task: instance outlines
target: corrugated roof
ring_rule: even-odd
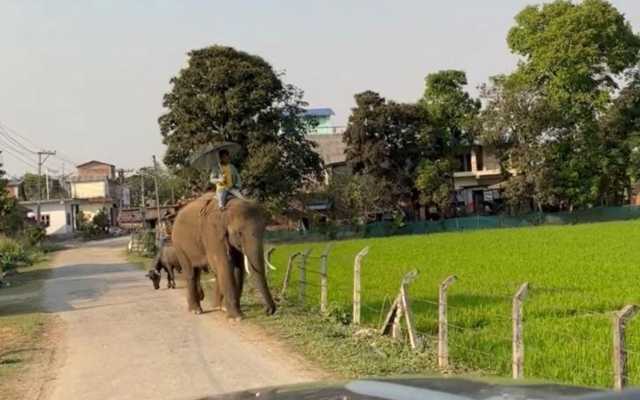
[[[312,108],[306,109],[303,115],[306,117],[327,117],[335,115],[334,111],[330,108],[326,107],[324,108]]]
[[[110,166],[114,167],[114,165],[108,163],[95,160],[92,160],[78,165],[76,165],[76,168],[80,168],[86,166],[90,164],[97,164]]]

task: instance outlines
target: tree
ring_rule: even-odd
[[[536,208],[563,208],[570,209],[606,203],[612,188],[609,173],[621,160],[618,150],[609,148],[600,132],[600,117],[609,107],[619,81],[627,70],[636,64],[640,47],[640,37],[634,34],[622,15],[605,0],[586,0],[577,4],[559,0],[549,4],[528,7],[516,16],[516,24],[508,33],[508,43],[513,52],[523,57],[515,72],[507,76],[495,77],[483,93],[486,105],[483,115],[483,138],[497,146],[505,167],[514,169],[523,176],[509,178],[508,185],[515,185],[506,192],[521,197],[511,202],[522,205],[527,199],[535,204]]]
[[[434,161],[427,159],[423,160],[418,168],[415,184],[417,189],[420,193],[420,203],[425,206],[429,207],[433,206],[437,208],[441,214],[446,214],[450,207],[454,189],[453,182],[453,169],[450,158],[442,158]]]
[[[23,185],[26,199],[31,201],[39,199],[39,190],[41,187],[42,193],[42,199],[46,199],[46,195],[47,179],[44,175],[40,176],[36,174],[26,173],[23,177]],[[59,180],[49,177],[48,183],[49,185],[49,197],[53,199],[67,197],[64,189]]]
[[[391,184],[388,180],[375,177],[369,174],[358,173],[350,175],[337,175],[331,181],[327,190],[328,196],[333,206],[332,211],[334,220],[345,219],[356,225],[368,222],[372,215],[384,211],[393,205]]]
[[[168,111],[159,118],[160,130],[167,148],[164,161],[173,170],[197,181],[198,177],[185,162],[200,146],[211,142],[232,141],[240,144],[243,150],[234,162],[240,167],[244,185],[253,196],[261,200],[271,200],[281,205],[308,181],[318,176],[321,171],[321,159],[313,150],[313,145],[304,137],[307,127],[302,118],[304,104],[300,90],[281,81],[280,77],[264,59],[229,47],[211,46],[189,52],[188,66],[182,69],[177,76],[171,79],[172,89],[164,97],[163,105]]]
[[[425,79],[425,90],[423,96],[419,101],[419,105],[425,112],[430,123],[429,129],[424,132],[427,136],[423,138],[424,142],[433,146],[433,154],[437,157],[446,157],[453,156],[468,148],[473,144],[472,129],[475,119],[481,107],[479,100],[473,99],[464,89],[468,82],[464,71],[456,70],[445,70],[427,75]]]
[[[387,101],[377,93],[369,91],[355,95],[356,106],[352,111],[343,139],[346,144],[346,160],[354,173],[394,183],[389,186],[390,194],[397,204],[403,199],[412,199],[416,197],[413,184],[415,170],[420,160],[423,156],[423,148],[419,142],[420,135],[425,123],[424,117],[419,108],[414,104],[402,104],[391,101]]]
[[[155,187],[154,178],[157,179],[160,204],[172,204],[173,200],[178,201],[179,199],[190,195],[189,188],[190,184],[187,180],[176,174],[174,174],[165,168],[161,167],[156,168],[151,166],[141,168],[133,174],[125,178],[125,182],[129,188],[130,194],[130,200],[132,207],[139,207],[141,203],[141,186],[143,185],[145,199],[155,202]]]

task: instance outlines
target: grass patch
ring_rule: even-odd
[[[10,378],[12,375],[20,373],[27,367],[34,356],[39,350],[39,343],[42,336],[46,330],[47,316],[41,313],[32,312],[32,313],[4,316],[0,316],[0,382]]]
[[[128,263],[138,266],[141,270],[147,271],[150,269],[153,258],[129,252],[125,250],[124,253]]]
[[[640,291],[636,288],[640,277],[640,221],[630,221],[579,225],[491,230],[341,241],[334,243],[329,259],[329,302],[348,314],[351,306],[354,255],[366,245],[372,248],[364,260],[362,278],[364,324],[377,327],[381,316],[398,289],[402,275],[415,267],[422,273],[411,287],[414,315],[419,332],[428,339],[437,334],[437,312],[438,284],[453,273],[460,279],[449,288],[450,355],[454,368],[478,370],[508,376],[511,368],[511,298],[522,282],[530,281],[531,289],[525,304],[525,374],[529,377],[573,384],[610,387],[612,383],[611,340],[611,312],[629,304],[640,304]],[[278,269],[271,276],[273,292],[278,292],[290,254],[311,247],[313,252],[308,265],[307,307],[317,307],[319,299],[319,256],[326,243],[279,245],[271,258]],[[631,384],[640,384],[640,319],[630,323],[627,329]],[[305,333],[311,337],[316,334],[331,338],[332,333],[322,329],[322,323],[316,323],[313,316],[303,315],[279,317],[286,329],[297,331],[307,323],[311,328]],[[326,348],[329,364],[335,363],[330,348],[353,340],[337,334],[332,345]],[[296,299],[298,270],[292,276],[288,298]],[[396,373],[405,373],[400,362]]]

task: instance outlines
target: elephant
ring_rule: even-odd
[[[146,276],[152,280],[155,289],[160,289],[161,271],[166,270],[168,281],[167,289],[176,289],[175,278],[175,271],[182,272],[182,270],[177,257],[175,253],[175,249],[170,245],[164,245],[159,250],[151,265],[151,269]]]
[[[263,238],[266,226],[266,218],[261,208],[253,201],[235,198],[229,200],[224,210],[219,210],[216,201],[211,201],[213,194],[205,194],[182,208],[177,214],[172,231],[172,242],[180,265],[186,275],[188,310],[196,314],[202,313],[198,292],[201,271],[211,265],[216,275],[216,285],[213,285],[213,304],[216,309],[224,303],[228,318],[238,320],[242,317],[240,302],[245,272],[243,262],[245,255],[248,261],[248,267],[252,270],[257,290],[261,293],[267,315],[272,315],[277,309],[269,289],[266,278]]]

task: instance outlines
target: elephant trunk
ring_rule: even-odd
[[[267,315],[271,315],[275,313],[276,307],[267,284],[265,263],[263,251],[263,246],[261,242],[257,245],[249,246],[242,246],[247,250],[245,254],[251,265],[252,272],[255,277],[256,286],[263,298],[265,305]]]

